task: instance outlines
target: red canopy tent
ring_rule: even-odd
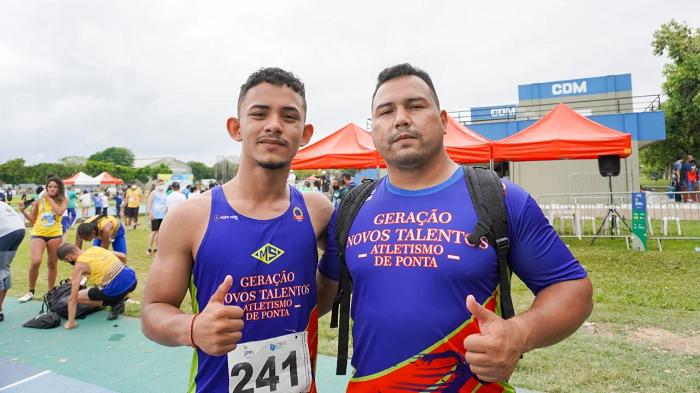
[[[313,144],[300,150],[292,162],[292,169],[296,170],[311,169],[350,168],[365,169],[380,166],[385,167],[385,164],[374,147],[371,134],[355,124],[351,123]]]
[[[631,135],[614,130],[592,121],[581,115],[560,102],[552,111],[532,125],[514,135],[493,142],[493,159],[498,160],[521,161],[538,161],[568,159],[594,159],[602,155],[618,155],[623,158],[631,155]]]
[[[99,184],[122,184],[124,183],[122,179],[118,179],[106,172],[104,172],[94,178],[99,181]]]
[[[444,144],[449,157],[455,162],[460,164],[473,163],[489,162],[491,159],[492,150],[491,146],[492,142],[488,139],[481,136],[455,120],[449,116],[446,128],[447,132],[444,137]]]

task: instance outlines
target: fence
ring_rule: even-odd
[[[592,238],[625,238],[628,248],[630,239],[632,239],[632,194],[620,192],[593,193],[546,194],[538,197],[537,202],[550,223],[561,237]],[[660,250],[662,250],[662,240],[683,240],[700,239],[700,205],[697,201],[700,193],[696,192],[645,192],[647,208],[646,224],[648,241],[656,241]],[[676,202],[675,194],[681,195],[683,202]]]

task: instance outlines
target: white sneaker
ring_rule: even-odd
[[[26,294],[18,299],[19,302],[22,303],[26,302],[34,298],[35,296],[36,295],[31,292],[27,292]]]

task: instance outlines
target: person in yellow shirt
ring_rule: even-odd
[[[138,216],[139,208],[141,204],[142,196],[142,192],[141,188],[137,186],[136,180],[132,180],[129,188],[126,192],[125,198],[122,206],[124,209],[124,215],[126,219],[126,225],[129,230],[133,222],[133,229],[135,230],[138,223]]]
[[[111,243],[113,250],[127,255],[127,245],[125,232],[124,228],[116,217],[110,216],[97,215],[89,218],[77,228],[76,234],[75,245],[82,250],[83,241],[92,241],[93,246],[100,246],[105,249],[109,248]]]
[[[94,306],[111,306],[111,313],[106,319],[113,320],[123,313],[125,307],[124,300],[128,294],[134,291],[137,285],[137,280],[134,270],[125,265],[126,255],[120,252],[113,251],[111,252],[101,247],[94,246],[85,251],[80,250],[74,243],[63,243],[58,248],[57,252],[58,258],[73,265],[73,270],[71,280],[71,292],[68,304],[68,320],[63,327],[70,330],[78,326],[75,320],[78,303]],[[94,287],[80,290],[80,283],[82,276],[86,276],[89,281],[93,283]]]
[[[63,229],[61,221],[70,201],[65,196],[64,186],[61,179],[50,174],[47,178],[46,191],[38,195],[32,206],[31,213],[27,214],[24,210],[26,206],[24,202],[20,202],[19,206],[20,210],[26,219],[34,224],[30,240],[30,254],[31,262],[29,272],[29,292],[17,300],[25,302],[35,297],[35,289],[44,252],[47,249],[48,285],[48,290],[52,289],[55,285],[57,274],[57,247],[62,243]]]

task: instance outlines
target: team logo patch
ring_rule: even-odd
[[[294,219],[295,219],[300,222],[304,219],[303,211],[298,207],[294,207],[293,210]]]
[[[253,257],[267,264],[271,263],[283,254],[284,252],[283,250],[269,243],[256,251],[252,255]]]
[[[218,221],[219,220],[219,216],[217,215],[215,215],[214,218],[215,221]]]

